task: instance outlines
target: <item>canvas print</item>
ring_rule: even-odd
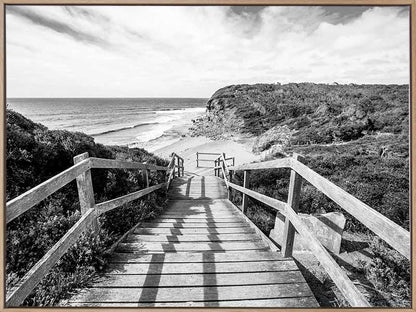
[[[282,307],[286,308],[411,307],[409,168],[410,6],[329,6],[129,5],[13,5],[5,5],[6,122],[5,247],[5,307]]]

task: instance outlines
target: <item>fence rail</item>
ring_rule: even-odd
[[[196,152],[196,158],[197,168],[201,167],[199,163],[200,162],[210,162],[215,161],[219,158],[221,157],[221,153],[213,152]],[[203,159],[199,158],[199,155],[203,155],[216,156],[216,158],[211,158]],[[230,158],[226,158],[226,160],[232,160],[233,162],[233,167],[235,164],[235,158],[233,157],[228,157]],[[206,168],[212,168],[210,167],[203,167]],[[214,166],[215,168],[215,165]]]
[[[317,173],[302,163],[302,157],[296,154],[292,157],[236,166],[227,166],[225,154],[221,154],[214,161],[214,175],[224,178],[230,196],[231,188],[243,193],[241,209],[244,213],[247,208],[247,196],[255,199],[279,211],[285,218],[284,232],[281,251],[284,257],[292,256],[295,231],[299,234],[300,238],[308,242],[308,246],[349,303],[354,307],[366,307],[370,305],[366,299],[359,291],[343,270],[336,262],[325,248],[297,214],[301,189],[302,178],[310,183],[367,227],[408,259],[410,259],[410,233],[395,223]],[[249,189],[249,176],[259,169],[275,169],[278,168],[291,168],[288,198],[287,202],[280,201]],[[243,187],[232,183],[233,171],[244,171]]]
[[[66,170],[60,173],[10,201],[6,205],[6,222],[8,223],[16,218],[76,178],[82,216],[56,244],[24,275],[14,287],[7,292],[6,297],[6,307],[12,307],[19,306],[54,265],[58,261],[86,230],[92,226],[94,230],[98,226],[97,219],[99,215],[119,207],[131,201],[142,197],[166,186],[169,187],[171,179],[175,177],[175,169],[178,169],[178,176],[184,173],[184,160],[173,152],[169,166],[165,167],[141,163],[117,160],[89,157],[88,152],[74,157],[74,165]],[[146,188],[99,204],[95,204],[91,178],[91,168],[97,168],[140,169],[145,173]],[[149,187],[148,172],[152,170],[157,171],[165,171],[168,173],[166,182]]]

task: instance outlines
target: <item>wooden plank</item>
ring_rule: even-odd
[[[292,169],[291,171],[289,187],[288,200],[288,204],[296,213],[298,210],[302,183],[302,179],[300,175],[299,175]],[[295,234],[295,230],[293,226],[287,217],[285,220],[283,236],[283,240],[281,248],[283,257],[292,257],[294,238]],[[302,158],[301,155],[294,154],[293,158],[301,162]]]
[[[217,216],[226,215],[233,215],[235,214],[234,210],[233,210],[228,207],[223,207],[222,210],[218,207],[202,207],[194,206],[196,207],[183,208],[175,207],[169,208],[164,212],[167,214],[179,214],[183,216],[192,216],[203,215],[214,216],[219,215]],[[201,201],[199,200],[194,200],[197,201]]]
[[[200,198],[202,199],[215,198],[219,199],[224,198],[225,195],[227,195],[225,190],[223,191],[209,191],[197,193],[191,193],[187,194],[179,192],[169,192],[168,197],[171,198],[177,198],[181,199],[182,198],[186,199],[191,198],[199,199]]]
[[[183,185],[179,185],[177,186],[173,184],[171,190],[174,191],[193,192],[201,192],[201,190],[224,190],[225,184],[223,185],[219,185],[218,183],[205,185],[201,185],[201,183],[197,184],[193,183],[188,186],[187,184]]]
[[[163,274],[144,275],[137,274],[121,275],[103,274],[93,285],[94,288],[133,287],[177,287],[184,284],[188,287],[221,286],[248,285],[286,284],[301,283],[306,283],[300,271],[282,271],[280,272],[253,272],[246,273],[242,272],[236,273],[217,273],[214,275],[209,273],[197,274]],[[204,265],[209,266],[209,264]]]
[[[72,304],[73,306],[82,307],[109,307],[107,308],[116,307],[124,308],[131,307],[139,307],[143,308],[148,307],[183,307],[187,308],[194,307],[221,307],[228,308],[226,307],[255,308],[265,308],[269,307],[276,308],[309,308],[320,307],[314,297],[308,297],[284,298],[264,299],[234,300],[213,301],[199,302],[197,301],[180,303],[174,302],[143,303],[131,302],[104,302],[106,303],[98,302],[77,302]]]
[[[93,208],[90,208],[71,228],[36,264],[26,273],[16,286],[11,289],[6,296],[6,307],[18,307],[54,265],[76,241],[78,238],[87,228],[91,224],[95,218],[95,212]]]
[[[116,208],[126,203],[144,196],[145,195],[153,192],[156,190],[163,188],[166,184],[167,183],[163,183],[138,191],[119,197],[115,199],[100,203],[96,205],[96,208],[99,214],[101,214]]]
[[[113,169],[142,169],[166,171],[168,170],[168,167],[156,166],[158,165],[145,164],[136,162],[120,160],[108,159],[99,158],[91,157],[90,159],[92,164],[92,168]]]
[[[220,219],[216,218],[203,219],[199,218],[190,219],[184,218],[157,218],[157,222],[162,223],[214,223],[228,223],[239,222],[243,222],[245,221],[242,217],[238,216],[240,217],[228,218],[224,218]]]
[[[231,166],[227,168],[230,170],[236,171],[241,170],[248,170],[269,169],[284,168],[288,168],[292,165],[291,164],[290,158],[281,158],[283,159],[279,159],[261,162],[257,163],[245,164],[237,166]]]
[[[290,221],[302,237],[302,239],[308,242],[308,246],[313,254],[317,259],[336,285],[346,299],[352,307],[369,307],[371,306],[363,295],[358,290],[353,283],[348,277],[344,270],[340,267],[324,247],[322,246],[313,233],[302,221],[294,210],[288,205],[286,211],[286,216]]]
[[[141,288],[92,288],[72,299],[71,302],[147,302],[151,303],[158,302],[184,302],[207,301],[242,300],[265,299],[283,297],[297,297],[312,296],[306,283],[294,283],[292,284],[257,285],[235,286],[224,286],[219,289],[216,287],[187,287],[165,288],[155,288],[151,289]]]
[[[213,213],[209,212],[207,213],[197,212],[197,213],[190,211],[190,213],[188,214],[181,213],[179,212],[175,212],[165,213],[160,216],[161,220],[163,218],[183,218],[187,220],[198,219],[205,219],[208,221],[214,221],[214,219],[230,219],[229,221],[234,218],[239,217],[240,216],[236,213],[228,212],[230,213]]]
[[[196,154],[205,155],[211,155],[218,156],[219,158],[220,153],[205,152],[199,152]]]
[[[286,207],[286,203],[259,193],[256,192],[232,183],[230,183],[230,187],[231,187],[255,199],[271,207],[276,209],[282,213],[284,213],[285,207]]]
[[[151,242],[129,243],[120,243],[117,248],[117,252],[132,252],[136,251],[157,252],[178,252],[185,251],[189,252],[212,251],[244,250],[262,250],[266,249],[264,243],[259,241],[253,242],[236,242],[214,243],[186,243],[188,242],[180,243],[155,243]]]
[[[240,262],[227,262],[215,263],[215,265],[209,265],[202,263],[121,263],[110,263],[106,272],[106,274],[117,274],[121,275],[136,274],[141,274],[145,275],[154,274],[192,274],[223,273],[236,273],[259,272],[270,272],[268,273],[276,272],[299,271],[298,268],[293,260],[265,261],[260,260],[256,262],[248,262],[244,261]]]
[[[254,233],[254,230],[248,227],[224,228],[204,228],[206,227],[198,228],[172,228],[166,227],[168,228],[137,228],[133,233],[140,234],[167,234],[178,235],[201,234],[217,234],[238,233]]]
[[[128,236],[125,240],[125,242],[177,242],[217,242],[240,241],[256,241],[261,239],[258,235],[250,234],[220,234],[182,235],[141,235],[133,234]]]
[[[173,195],[168,195],[168,198],[171,199],[178,200],[182,199],[187,200],[191,199],[195,200],[212,199],[212,198],[219,199],[225,199],[227,198],[226,194],[217,195],[213,196],[201,196],[197,195],[193,196],[186,196],[178,194],[171,194]]]
[[[90,160],[87,159],[75,165],[56,175],[35,187],[11,200],[6,203],[6,223],[8,223],[16,218],[61,188],[73,180],[82,173],[91,168]]]
[[[323,193],[335,202],[367,227],[391,246],[398,251],[408,259],[410,259],[410,233],[372,208],[334,184],[300,162],[293,159],[292,164],[292,168],[305,179]]]
[[[178,222],[178,223],[174,222],[168,223],[153,222],[151,223],[143,223],[142,226],[148,228],[245,228],[250,226],[246,223],[241,222],[217,223],[211,222],[213,223],[182,223]]]
[[[76,178],[77,187],[80,206],[81,210],[81,214],[83,214],[89,209],[95,206],[95,203],[93,187],[91,175],[91,169],[88,169],[77,177]],[[89,154],[87,152],[82,154],[78,155],[73,158],[74,164],[80,163],[82,161],[89,158]],[[93,228],[98,229],[98,225],[96,221]]]
[[[234,262],[243,262],[274,261],[288,261],[288,259],[282,257],[281,254],[269,251],[248,251],[243,253],[238,251],[227,251],[226,253],[218,252],[208,252],[201,253],[183,252],[179,253],[157,254],[140,254],[118,253],[116,252],[111,255],[109,262],[130,263],[211,263]]]
[[[241,209],[244,214],[246,213],[248,205],[248,198],[246,194],[244,193],[243,192],[242,199],[242,204]],[[244,170],[243,187],[247,189],[249,188],[249,172],[248,170]]]

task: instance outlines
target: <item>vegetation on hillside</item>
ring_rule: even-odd
[[[166,166],[167,162],[141,149],[129,149],[125,147],[110,147],[95,143],[93,138],[82,133],[65,131],[51,131],[42,125],[34,123],[23,116],[11,110],[7,110],[6,189],[6,201],[12,199],[73,165],[73,156],[86,152],[92,157],[128,160]],[[155,216],[162,210],[165,202],[164,191],[160,190],[141,199],[136,200],[99,217],[100,229],[98,233],[87,232],[67,253],[35,289],[25,301],[25,305],[45,306],[55,304],[73,289],[87,284],[94,273],[103,270],[106,265],[107,250],[125,231],[135,225],[138,221]],[[7,289],[11,288],[68,230],[80,217],[78,195],[75,180],[7,225],[6,238],[6,261]],[[144,188],[145,182],[143,175],[139,170],[108,169],[91,169],[96,203],[123,195]],[[164,172],[152,172],[150,176],[151,186],[165,181]]]
[[[215,139],[227,138],[256,137],[253,152],[267,152],[265,159],[288,156],[295,152],[305,156],[305,164],[409,231],[409,120],[408,97],[409,87],[405,85],[334,85],[303,83],[299,84],[291,83],[286,85],[276,84],[234,85],[217,90],[207,104],[207,114],[195,122],[190,133],[196,136],[203,135]],[[346,232],[370,236],[367,246],[374,255],[371,261],[360,268],[353,268],[370,282],[376,294],[369,298],[373,305],[409,307],[410,303],[410,262],[398,253],[377,239],[360,223],[308,183],[304,181],[301,194],[300,212],[309,214],[342,211],[347,217]],[[250,188],[268,196],[286,201],[290,170],[283,169],[257,170],[250,178]],[[252,199],[247,214],[267,235],[273,227],[275,215],[273,210]],[[238,205],[241,201],[241,193],[233,191],[233,199]],[[236,183],[242,184],[242,172],[237,172],[234,176]],[[348,249],[344,243],[343,250]]]
[[[235,85],[222,88],[215,92],[206,105],[208,112],[205,117],[197,121],[193,131],[195,135],[204,135],[214,137],[220,137],[229,133],[259,135],[276,126],[287,126],[294,132],[291,141],[292,145],[328,143],[355,140],[371,132],[380,131],[397,134],[408,132],[409,115],[408,110],[408,95],[409,89],[407,85],[335,85],[304,83],[291,83],[282,85],[278,83],[273,84]],[[218,127],[211,127],[214,122]]]

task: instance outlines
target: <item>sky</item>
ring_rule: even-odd
[[[391,84],[409,84],[409,12],[407,7],[337,6],[101,6],[39,6],[6,5],[6,93],[10,97],[209,97],[219,88],[234,84],[306,82],[326,83]]]

